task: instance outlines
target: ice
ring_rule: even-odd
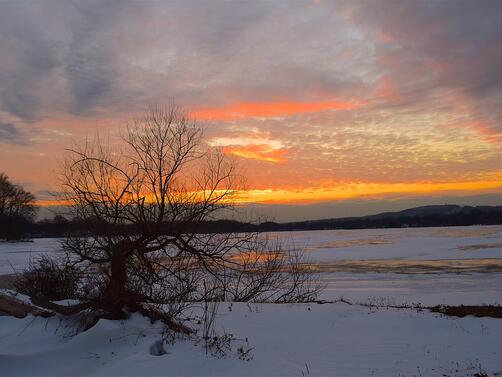
[[[266,237],[282,239],[289,246],[303,249],[310,260],[321,265],[326,272],[320,275],[327,285],[323,298],[331,301],[342,296],[349,299],[361,301],[371,297],[382,297],[399,303],[419,302],[425,305],[450,304],[502,304],[502,226],[473,226],[465,227],[384,229],[308,231],[269,233]],[[34,239],[33,242],[9,243],[0,243],[0,275],[21,271],[28,265],[30,258],[35,258],[45,253],[59,255],[61,251],[58,239]],[[348,269],[346,265],[356,263],[355,268]],[[495,272],[485,273],[495,266]],[[461,265],[458,271],[451,268]]]
[[[449,317],[418,310],[377,309],[341,303],[327,304],[233,304],[231,312],[222,302],[216,320],[218,333],[232,333],[234,338],[233,351],[221,359],[206,354],[200,341],[193,339],[178,340],[173,344],[162,344],[164,352],[151,352],[159,349],[162,328],[135,314],[127,321],[100,320],[96,326],[81,334],[72,337],[71,330],[58,317],[46,319],[28,317],[22,320],[0,315],[0,376],[317,376],[469,376],[486,371],[490,376],[502,372],[502,320],[493,318]],[[281,238],[287,245],[303,248],[310,258],[324,272],[320,274],[327,287],[320,298],[334,301],[341,297],[352,302],[376,302],[392,304],[417,303],[424,305],[451,304],[502,304],[502,273],[497,266],[502,260],[502,226],[480,226],[476,227],[353,230],[342,231],[286,232],[266,235]],[[31,243],[0,243],[0,275],[20,271],[28,265],[30,259],[45,253],[57,255],[61,252],[58,239],[36,239]],[[235,350],[247,337],[253,360],[240,361]]]
[[[43,254],[48,254],[57,255],[61,253],[59,239],[51,238],[37,238],[27,242],[0,242],[0,275],[18,273],[23,271],[29,264],[30,259],[35,259]]]

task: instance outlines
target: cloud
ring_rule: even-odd
[[[276,139],[270,139],[266,133],[261,134],[254,131],[245,136],[245,132],[241,136],[227,137],[217,137],[209,140],[209,145],[215,147],[219,147],[224,153],[246,159],[275,163],[282,163],[286,161],[287,151],[281,141]]]
[[[233,102],[267,102],[281,100],[285,102],[326,102],[347,94],[362,90],[360,77],[365,68],[357,66],[350,72],[343,71],[349,57],[333,66],[336,57],[349,51],[351,40],[343,37],[348,33],[327,14],[305,4],[298,9],[287,7],[283,4],[261,3],[234,4],[230,3],[150,2],[145,3],[44,1],[33,4],[0,3],[0,47],[4,50],[0,79],[3,88],[8,88],[0,103],[3,111],[26,120],[32,120],[43,114],[58,111],[84,115],[105,109],[137,110],[147,103],[161,101],[167,97],[173,97],[188,107],[221,106]],[[306,8],[311,14],[303,14]]]
[[[259,144],[257,145],[235,146],[228,146],[223,148],[224,153],[247,159],[251,159],[260,161],[264,161],[274,163],[281,163],[286,161],[286,157],[287,151],[280,149],[273,149],[267,145]]]
[[[0,142],[8,143],[13,144],[23,145],[27,143],[26,137],[22,131],[17,127],[13,124],[9,123],[0,123]]]
[[[37,132],[30,140],[49,157],[56,153],[53,143],[66,144],[71,133],[76,138],[99,127],[110,131],[151,104],[161,104],[173,99],[193,113],[206,128],[206,135],[231,154],[240,156],[251,186],[257,189],[327,187],[346,182],[374,182],[385,184],[422,181],[487,180],[497,172],[501,160],[502,99],[502,3],[498,1],[437,1],[389,0],[384,6],[372,1],[298,2],[192,2],[188,1],[146,2],[103,1],[97,2],[51,0],[34,2],[0,2],[0,113],[5,124],[0,130],[2,140],[20,144],[27,138],[21,129]],[[63,133],[56,138],[53,128]],[[34,166],[28,161],[23,161],[24,166]]]
[[[216,120],[228,120],[236,118],[261,117],[265,118],[287,116],[312,112],[327,111],[350,110],[362,105],[355,101],[346,102],[340,101],[316,102],[285,102],[251,103],[237,103],[221,108],[195,110],[193,114],[197,119]]]
[[[250,190],[240,193],[239,197],[239,201],[243,203],[311,203],[334,200],[360,198],[372,198],[379,199],[387,197],[393,197],[398,198],[403,196],[428,195],[477,191],[479,193],[484,192],[497,191],[502,188],[502,183],[499,181],[468,181],[466,182],[438,182],[432,183],[428,182],[406,183],[387,184],[350,182],[333,187],[314,187],[302,189],[280,189]]]
[[[502,132],[502,113],[500,102],[502,95],[502,76],[499,69],[502,64],[502,3],[496,0],[483,2],[461,1],[420,2],[414,1],[391,1],[383,7],[374,2],[350,5],[350,18],[374,36],[383,35],[387,36],[386,40],[377,42],[375,46],[375,60],[381,72],[391,78],[396,90],[401,95],[399,105],[410,108],[419,107],[423,111],[430,109],[450,109],[456,112],[463,112],[475,120],[482,120],[487,127],[497,132]],[[388,106],[394,106],[396,101],[389,101]]]
[[[243,116],[274,116],[281,113],[324,110],[335,102],[345,103],[366,98],[373,101],[375,109],[447,107],[443,94],[448,91],[451,100],[468,99],[472,118],[486,117],[491,128],[500,125],[500,111],[493,117],[497,97],[501,94],[502,78],[500,74],[502,5],[497,0],[477,3],[471,1],[437,2],[395,1],[384,7],[372,2],[296,3],[293,8],[283,3],[259,2],[238,3],[216,2],[158,2],[126,3],[117,1],[91,2],[42,1],[35,4],[7,2],[0,4],[0,47],[9,53],[2,54],[0,82],[3,89],[0,105],[4,111],[28,121],[57,110],[84,116],[105,111],[134,112],[150,103],[158,103],[172,97],[189,108],[225,121],[235,112]],[[279,108],[287,104],[295,105],[296,110]]]

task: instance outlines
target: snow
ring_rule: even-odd
[[[59,239],[51,238],[38,238],[28,242],[0,242],[0,275],[17,273],[21,272],[28,266],[30,259],[34,259],[44,254],[51,254],[56,255],[62,253],[59,243]]]
[[[500,320],[488,318],[448,318],[427,312],[391,309],[374,311],[360,306],[352,306],[341,303],[320,305],[293,304],[289,305],[267,304],[249,306],[233,303],[231,312],[226,304],[221,304],[216,321],[220,335],[225,330],[236,338],[231,345],[233,349],[223,358],[207,355],[202,343],[192,339],[179,339],[173,344],[163,345],[167,353],[161,356],[150,355],[150,347],[161,339],[161,328],[136,315],[126,321],[100,320],[95,327],[74,337],[67,337],[58,319],[47,320],[28,318],[18,320],[8,317],[0,317],[0,363],[2,376],[240,376],[440,376],[444,373],[451,376],[468,376],[480,371],[502,372],[502,328]],[[246,361],[240,360],[235,350],[242,345],[252,348],[252,360]]]
[[[321,275],[326,287],[320,298],[327,300],[334,300],[343,296],[347,300],[365,302],[370,298],[381,297],[392,303],[398,304],[407,303],[420,303],[427,306],[442,305],[471,305],[502,304],[502,273],[485,273],[463,274],[440,273],[436,274],[406,274],[384,273],[330,273]]]
[[[491,375],[502,372],[502,319],[468,317],[462,318],[446,317],[426,311],[387,309],[370,309],[358,305],[336,304],[246,305],[221,303],[216,321],[217,333],[233,333],[232,351],[222,358],[207,355],[201,342],[194,339],[179,339],[172,344],[163,344],[166,354],[154,357],[149,350],[160,341],[162,328],[135,314],[126,321],[100,320],[96,326],[74,337],[59,318],[44,319],[29,317],[22,320],[0,315],[0,376],[302,376],[471,376],[484,370]],[[482,267],[502,262],[502,226],[480,226],[476,227],[353,230],[340,231],[286,232],[268,235],[304,248],[313,261],[326,267],[321,275],[327,287],[321,298],[335,301],[341,296],[354,302],[418,303],[425,305],[450,304],[502,304],[502,274]],[[60,253],[58,239],[36,239],[31,243],[0,243],[0,275],[22,270],[32,258],[45,253]],[[348,263],[376,263],[385,269],[341,270],[334,267]],[[236,349],[241,346],[252,348],[252,361],[240,361]],[[422,263],[421,269],[414,271],[403,269],[398,263]],[[459,274],[452,268],[457,263],[462,263],[470,268]]]

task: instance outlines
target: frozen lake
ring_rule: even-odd
[[[341,296],[353,300],[365,300],[376,297],[398,303],[420,302],[427,305],[440,304],[471,304],[502,303],[502,226],[478,226],[473,227],[419,228],[391,229],[303,231],[291,232],[269,233],[269,237],[277,237],[294,247],[304,249],[310,260],[320,267],[321,275],[327,285],[323,299],[336,299]],[[22,271],[28,264],[30,259],[45,253],[56,254],[60,252],[59,239],[36,239],[32,242],[0,243],[0,275]]]
[[[0,315],[0,362],[4,376],[50,375],[55,376],[79,375],[84,376],[155,376],[160,375],[183,376],[328,376],[471,376],[485,371],[491,375],[502,373],[502,328],[500,319],[468,316],[464,318],[446,317],[425,311],[382,308],[376,309],[337,302],[333,304],[268,304],[220,303],[216,317],[216,327],[219,334],[230,332],[234,335],[233,347],[251,347],[253,360],[241,361],[233,351],[223,358],[208,356],[199,341],[181,339],[172,344],[166,344],[167,354],[153,357],[148,350],[161,338],[162,328],[135,314],[127,321],[100,320],[96,326],[74,337],[67,336],[59,318],[45,319],[28,316],[22,320]],[[341,296],[352,301],[398,304],[404,303],[441,304],[502,304],[502,273],[498,266],[502,260],[502,226],[480,227],[294,232],[269,234],[306,251],[313,263],[319,267],[326,288],[321,298],[335,300]],[[45,253],[58,254],[58,239],[37,239],[33,242],[0,244],[0,274],[8,274],[26,267],[30,259]]]
[[[475,227],[414,228],[386,229],[340,230],[307,231],[274,233],[281,238],[293,242],[296,246],[301,247],[308,251],[313,260],[325,262],[340,260],[408,259],[418,260],[471,259],[502,258],[502,226],[479,226]]]

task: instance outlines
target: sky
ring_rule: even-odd
[[[66,148],[94,133],[116,135],[126,122],[144,112],[150,105],[160,105],[174,101],[188,111],[204,129],[205,141],[233,158],[248,182],[244,201],[281,219],[298,219],[369,213],[378,210],[446,201],[461,204],[502,204],[502,1],[405,1],[101,1],[13,1],[0,1],[0,170],[36,194],[39,204],[48,204],[51,199],[49,192],[58,190],[56,177]]]

